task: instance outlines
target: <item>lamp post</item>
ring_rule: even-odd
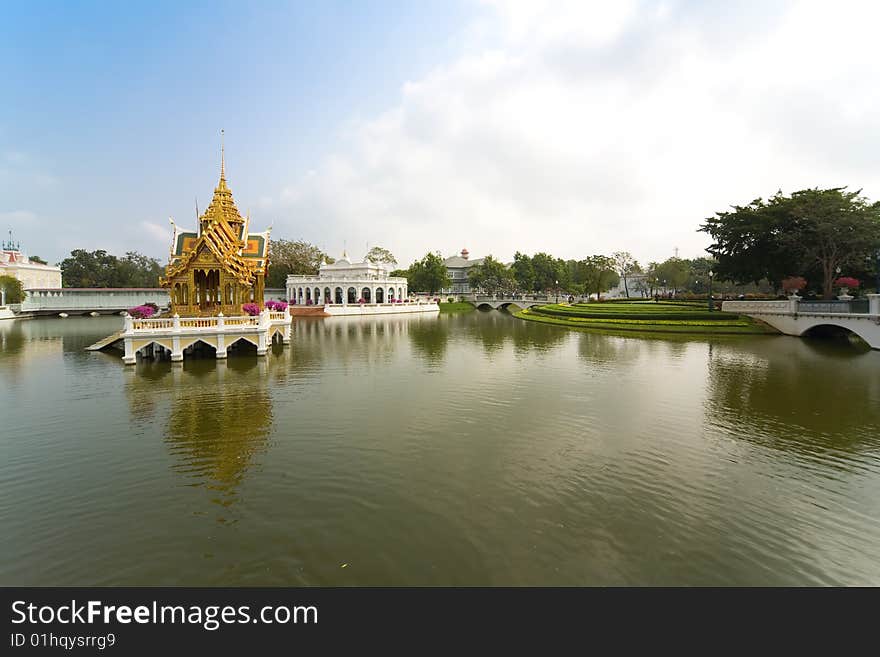
[[[559,295],[558,280],[555,280],[556,290],[556,304],[558,304]]]
[[[712,290],[712,284],[714,273],[711,269],[708,273],[708,311],[712,313],[714,304],[713,305]]]

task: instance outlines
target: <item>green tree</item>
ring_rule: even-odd
[[[394,269],[389,274],[390,277],[400,277],[409,278],[409,269]]]
[[[627,278],[635,273],[639,268],[637,262],[629,252],[624,252],[620,251],[612,254],[611,258],[614,262],[615,269],[618,275],[623,279],[625,294],[629,298],[629,292]]]
[[[545,253],[541,252],[534,255],[531,260],[534,273],[533,291],[544,291],[556,288],[556,282],[560,277],[560,261]]]
[[[281,239],[269,241],[269,259],[270,263],[266,286],[273,288],[285,287],[288,274],[317,276],[320,267],[324,262],[333,263],[332,259],[319,248],[302,240],[295,241]]]
[[[393,254],[388,250],[378,246],[373,246],[366,255],[366,260],[374,264],[379,264],[396,265],[397,261]]]
[[[870,203],[859,192],[846,192],[844,188],[821,189],[815,188],[795,192],[790,199],[789,223],[791,230],[784,231],[780,237],[781,244],[798,255],[802,272],[807,273],[812,268],[818,268],[823,284],[823,293],[826,299],[833,298],[834,280],[838,277],[837,269],[864,268],[865,261],[880,245],[880,203]]]
[[[128,252],[121,258],[117,259],[116,264],[117,271],[115,279],[118,286],[123,287],[157,287],[159,283],[159,278],[163,271],[162,265],[155,259],[136,252]]]
[[[24,298],[24,293],[21,281],[14,277],[7,275],[0,275],[0,288],[4,291],[6,304],[17,304],[22,302]]]
[[[490,295],[505,294],[511,294],[516,284],[512,271],[499,261],[489,255],[482,259],[481,263],[470,268],[468,275],[471,288],[476,290],[480,289]]]
[[[656,275],[664,288],[672,288],[673,292],[683,289],[689,280],[690,272],[689,262],[680,258],[672,257],[657,266]]]
[[[33,255],[32,256],[28,256],[30,261],[33,262],[41,264],[48,264],[48,262],[39,256]]]
[[[601,297],[601,293],[607,290],[619,281],[619,277],[615,269],[615,263],[612,258],[602,255],[594,255],[582,261],[580,266],[583,278],[584,292],[588,295],[595,292],[597,296],[597,299]]]
[[[788,213],[782,193],[778,192],[768,203],[759,198],[744,206],[732,206],[732,210],[718,213],[706,219],[699,230],[708,233],[714,241],[706,250],[716,259],[718,278],[731,280],[739,283],[755,283],[763,279],[778,281],[799,269],[795,254],[784,249],[780,239],[788,224]]]
[[[517,286],[520,291],[529,291],[534,289],[535,279],[535,272],[532,264],[532,260],[529,256],[519,252],[514,253],[514,261],[511,267],[511,270]]]
[[[451,282],[444,260],[439,253],[427,253],[422,259],[413,263],[409,269],[408,285],[411,290],[421,292],[428,292],[434,295],[440,290],[449,286]]]
[[[837,268],[864,268],[867,256],[880,245],[880,203],[871,203],[859,192],[848,192],[843,188],[805,189],[786,197],[781,191],[767,201],[756,199],[746,206],[734,206],[730,212],[720,212],[706,220],[699,230],[710,234],[714,243],[706,250],[717,259],[717,271],[721,280],[730,279],[738,283],[759,282],[766,279],[778,285],[782,278],[792,275],[806,275],[808,281],[814,274],[822,280],[823,293],[829,299],[833,294],[833,285]]]
[[[64,287],[121,287],[120,275],[118,258],[101,249],[91,252],[81,249],[75,249],[60,264]]]

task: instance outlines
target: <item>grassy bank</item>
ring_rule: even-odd
[[[575,328],[616,331],[658,332],[665,333],[738,335],[747,334],[773,334],[777,331],[748,317],[716,311],[711,312],[700,303],[646,301],[642,302],[576,304],[572,305],[554,304],[533,307],[513,314],[521,319]]]
[[[440,312],[467,312],[472,311],[475,309],[472,304],[463,302],[454,302],[452,303],[443,302],[439,303]]]

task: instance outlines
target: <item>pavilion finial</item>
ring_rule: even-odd
[[[220,176],[221,180],[225,180],[225,130],[221,128],[221,171]]]

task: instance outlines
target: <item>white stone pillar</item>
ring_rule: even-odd
[[[217,327],[218,331],[217,335],[216,354],[216,359],[222,359],[227,357],[227,352],[225,342],[225,337],[224,333],[225,329],[225,318],[221,310],[217,317]]]
[[[799,303],[801,299],[798,295],[794,294],[789,297],[789,312],[792,314],[797,314],[799,311]]]
[[[180,337],[176,335],[172,337],[172,343],[171,362],[179,362],[183,361],[183,353],[181,348]],[[179,330],[179,320],[177,326],[177,330]]]
[[[133,339],[127,336],[124,340],[124,353],[123,360],[125,364],[136,364],[136,355],[133,348]]]
[[[867,295],[869,302],[869,314],[876,315],[880,315],[880,293],[876,293],[872,294]]]
[[[266,356],[267,352],[267,339],[268,331],[261,331],[258,333],[258,337],[257,356]]]

